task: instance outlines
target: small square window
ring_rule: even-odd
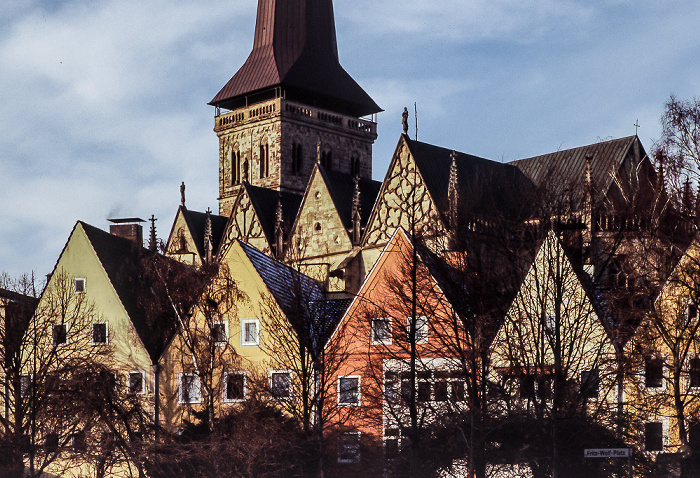
[[[53,345],[64,345],[68,343],[68,325],[64,323],[65,324],[54,324],[52,327],[52,341]]]
[[[338,401],[339,405],[360,405],[360,377],[356,376],[351,377],[338,377]]]
[[[378,318],[372,320],[371,330],[372,338],[372,345],[387,345],[392,343],[392,334],[391,319],[387,318]]]
[[[582,397],[592,399],[597,399],[599,394],[599,369],[594,369],[592,370],[582,371],[580,379],[580,392]]]
[[[416,319],[415,324],[415,344],[428,343],[428,320],[426,316],[421,316]],[[413,322],[412,318],[407,318],[407,339],[410,343],[411,335],[411,326]]]
[[[663,422],[649,422],[644,424],[644,442],[646,451],[663,451],[664,447],[663,426]]]
[[[231,402],[242,401],[246,399],[246,377],[245,373],[237,372],[230,372],[225,374],[224,388],[225,386],[225,402]]]
[[[219,322],[211,324],[211,328],[212,339],[215,345],[220,346],[225,346],[228,342],[228,326],[227,322]]]
[[[270,389],[272,398],[279,400],[285,400],[291,398],[291,374],[288,372],[272,372],[270,375]]]
[[[659,358],[646,358],[644,372],[645,376],[644,379],[646,388],[662,388],[664,384],[663,359]]]
[[[259,345],[259,319],[241,319],[241,345]]]
[[[338,463],[351,464],[360,463],[360,432],[347,432],[339,435],[338,452]]]
[[[101,323],[92,323],[92,334],[91,339],[93,345],[106,345],[108,342],[108,325],[105,321]]]
[[[84,278],[75,278],[74,281],[74,292],[77,294],[85,293],[86,291],[86,279]]]
[[[145,373],[142,371],[135,371],[128,374],[127,393],[131,395],[144,394],[145,392],[144,381],[145,383]]]
[[[179,388],[179,402],[183,404],[195,404],[201,402],[201,389],[199,375],[188,373],[180,373]]]

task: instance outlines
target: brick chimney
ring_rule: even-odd
[[[143,244],[143,228],[141,224],[146,221],[140,218],[139,218],[115,218],[107,220],[112,223],[110,226],[110,233],[112,234],[132,241],[142,248]]]

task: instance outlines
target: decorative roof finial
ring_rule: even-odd
[[[276,258],[280,260],[283,258],[284,246],[284,223],[283,206],[282,201],[281,192],[278,191],[277,198],[277,202],[275,224],[275,250]]]
[[[153,214],[150,219],[151,224],[150,228],[149,241],[149,250],[154,251],[158,250],[157,249],[157,241],[155,221],[157,221],[157,220]]]
[[[403,130],[404,134],[408,134],[409,125],[408,124],[408,120],[409,114],[407,108],[408,107],[404,107],[404,110],[402,114],[402,122]]]
[[[185,185],[184,181],[183,181],[180,186],[181,201],[181,205],[184,209],[186,207],[185,204]]]
[[[320,163],[321,163],[322,155],[322,142],[320,137],[318,137],[317,142],[317,162]]]
[[[451,162],[448,189],[449,213],[449,218],[450,226],[453,231],[457,228],[457,218],[459,197],[458,188],[458,169],[456,160],[457,156],[456,150],[450,154]]]
[[[359,245],[361,238],[361,202],[360,179],[358,174],[354,178],[354,188],[352,204],[352,241],[353,245]]]
[[[207,263],[211,263],[213,256],[213,239],[211,217],[211,209],[207,207],[205,223],[204,239],[205,259]]]

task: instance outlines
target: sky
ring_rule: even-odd
[[[253,44],[256,0],[12,0],[0,4],[0,270],[15,276],[33,271],[39,277],[50,273],[77,219],[107,230],[109,217],[156,217],[158,236],[167,239],[180,200],[179,183],[185,182],[188,209],[218,211],[218,140],[213,130],[215,109],[207,104],[244,62]],[[661,134],[659,119],[671,94],[683,100],[700,95],[700,2],[628,0],[334,0],[340,63],[385,111],[378,116],[378,137],[374,147],[374,178],[382,181],[401,132],[401,111],[409,106],[412,137],[415,133],[414,103],[418,111],[418,140],[498,161],[510,161],[634,134],[638,120],[638,135],[648,152]]]

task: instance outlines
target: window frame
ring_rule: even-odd
[[[338,435],[337,463],[342,464],[357,464],[361,462],[361,432],[357,431],[347,431]],[[350,445],[356,449],[353,454],[355,456],[351,458],[345,458],[340,456],[343,455],[347,452],[347,446]],[[343,437],[347,437],[351,435],[357,437],[352,441],[356,441],[356,443],[343,443]]]
[[[70,343],[69,336],[69,332],[70,328],[68,322],[65,322],[56,324],[56,323],[52,324],[51,333],[51,340],[52,345],[57,347],[61,346],[65,346]],[[57,335],[55,331],[57,327],[63,327],[65,330],[64,334],[65,340],[59,343],[57,340]]]
[[[286,401],[290,401],[293,397],[293,392],[294,388],[293,383],[293,374],[291,370],[270,370],[268,373],[268,381],[270,393],[269,394],[271,399],[274,400],[283,402]],[[286,374],[288,377],[288,392],[286,397],[277,396],[274,392],[273,381],[273,376],[278,374]]]
[[[232,370],[224,372],[223,382],[222,399],[223,403],[240,403],[245,402],[248,398],[248,375],[247,371],[243,370]],[[239,375],[243,377],[243,399],[236,399],[228,398],[228,378],[233,375]]]
[[[127,395],[146,395],[146,389],[145,370],[133,370],[126,373],[126,379]],[[132,391],[131,376],[138,374],[141,376],[141,391],[137,392]]]
[[[199,377],[196,373],[188,372],[178,372],[178,404],[183,405],[193,405],[202,403],[201,382]],[[188,391],[188,400],[183,400],[184,394],[183,395],[184,386],[183,377],[192,377],[194,381],[188,383],[188,387],[191,388],[193,384],[196,384],[196,398],[192,400],[191,391]]]
[[[346,375],[342,376],[337,376],[337,403],[339,407],[357,407],[361,406],[361,401],[362,397],[361,392],[361,376],[357,375]],[[345,401],[341,401],[341,395],[343,392],[341,388],[341,379],[357,380],[356,391],[354,395],[356,400],[353,402]]]
[[[391,345],[393,342],[393,322],[391,317],[381,317],[379,318],[373,318],[371,322],[370,330],[371,338],[371,345]],[[382,322],[388,325],[385,329],[387,336],[384,338],[376,339],[376,335],[375,333],[377,329],[375,324]]]
[[[91,330],[90,339],[91,345],[99,346],[104,345],[109,345],[109,326],[108,321],[100,321],[98,322],[92,322],[91,326]],[[105,342],[95,342],[94,338],[95,336],[95,325],[105,325]]]
[[[260,342],[260,318],[245,318],[240,320],[240,346],[259,346]],[[246,334],[245,325],[254,323],[256,327],[256,334],[255,341],[251,342],[245,340]]]
[[[693,354],[688,357],[687,374],[686,372],[687,380],[687,390],[691,391],[695,391],[700,390],[700,354]],[[693,385],[693,361],[697,361],[698,368],[695,369],[697,385]]]
[[[75,277],[73,280],[73,290],[74,294],[85,294],[87,291],[87,282],[85,277]],[[79,290],[78,284],[82,282],[81,290]]]
[[[596,367],[591,369],[583,370],[579,373],[579,393],[582,398],[589,400],[598,400],[600,397],[600,369]],[[587,390],[584,390],[584,374],[590,374],[595,372],[595,393],[587,392]]]
[[[416,325],[415,344],[425,344],[429,342],[429,320],[427,316],[418,316],[418,322]],[[412,317],[407,317],[406,322],[406,337],[410,344],[410,333],[411,321],[415,319]],[[422,319],[424,325],[425,333],[421,335],[420,331],[424,328],[422,327],[417,327]]]
[[[668,382],[667,371],[665,365],[666,359],[668,358],[666,355],[652,354],[643,357],[643,361],[640,373],[642,379],[641,384],[645,392],[651,394],[658,393],[662,393],[666,391],[668,387]],[[661,362],[661,384],[659,387],[647,386],[647,360],[657,360]]]
[[[224,347],[228,345],[229,341],[229,321],[227,320],[218,321],[212,322],[210,329],[211,335],[212,340],[215,346],[220,347]],[[223,325],[224,331],[224,340],[218,340],[214,335],[215,326],[220,326],[218,325]]]
[[[643,421],[644,428],[643,433],[643,438],[642,442],[643,446],[643,451],[646,453],[650,453],[654,454],[663,453],[668,450],[669,444],[669,429],[670,421],[668,417],[650,417]],[[662,432],[662,445],[661,450],[647,450],[646,424],[660,423]]]

